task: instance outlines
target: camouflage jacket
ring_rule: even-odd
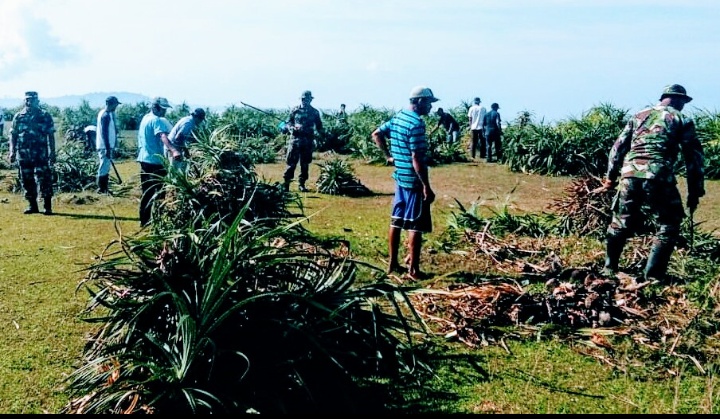
[[[292,109],[288,120],[288,124],[294,137],[306,139],[313,139],[314,135],[314,128],[321,132],[323,128],[319,111],[313,107],[308,105],[307,107],[298,106]],[[298,128],[292,132],[292,127],[296,127]]]
[[[658,104],[640,111],[629,120],[610,150],[607,177],[610,181],[617,182],[618,177],[629,177],[647,179],[655,179],[673,184],[677,183],[675,176],[675,166],[680,152],[682,152],[686,168],[688,189],[688,195],[699,197],[704,196],[704,153],[696,133],[694,121],[673,107]]]
[[[18,161],[45,161],[49,159],[50,151],[54,152],[54,135],[55,129],[52,117],[47,111],[40,109],[34,109],[26,107],[15,115],[12,122],[11,135],[11,143],[17,155]]]

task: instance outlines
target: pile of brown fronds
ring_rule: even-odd
[[[513,280],[494,279],[477,285],[457,284],[436,292],[416,295],[416,309],[437,325],[437,331],[447,336],[456,336],[471,346],[478,343],[478,336],[495,334],[492,327],[550,324],[574,328],[619,326],[632,317],[643,318],[646,310],[641,305],[642,298],[637,292],[650,283],[637,283],[629,277],[619,280],[603,278],[590,270],[580,269],[569,269],[549,277],[546,283],[546,292],[541,294],[530,294]]]
[[[645,290],[655,282],[637,282],[634,277],[621,273],[614,278],[605,278],[589,269],[564,269],[548,275],[543,292],[530,292],[513,279],[503,278],[490,279],[477,284],[454,284],[445,288],[417,293],[412,296],[413,305],[434,332],[450,340],[457,340],[471,347],[498,344],[507,349],[504,338],[540,335],[552,335],[584,341],[587,345],[582,351],[607,363],[623,368],[623,360],[613,360],[612,356],[619,342],[613,342],[612,336],[631,339],[635,344],[652,353],[663,351],[668,355],[689,360],[703,373],[703,363],[720,358],[720,346],[717,342],[719,324],[711,319],[702,319],[702,310],[692,305],[679,287],[665,285],[657,296]]]
[[[576,234],[580,236],[591,236],[598,237],[603,235],[611,219],[611,206],[615,191],[602,188],[602,180],[589,174],[584,176],[575,178],[565,187],[563,197],[555,198],[549,207],[560,216],[560,228],[566,234]]]

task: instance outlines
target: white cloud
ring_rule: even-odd
[[[30,0],[11,0],[0,3],[0,78],[11,80],[21,76],[24,72],[40,69],[49,65],[55,66],[62,65],[77,59],[78,55],[74,46],[61,43],[59,38],[52,34],[50,25],[47,21],[32,14],[32,9],[38,5]]]

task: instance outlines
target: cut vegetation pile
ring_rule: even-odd
[[[465,252],[476,264],[488,266],[497,276],[439,286],[413,294],[414,306],[436,334],[472,347],[497,344],[509,350],[505,340],[509,338],[550,337],[582,342],[581,352],[624,370],[631,361],[637,367],[639,358],[648,362],[648,368],[663,373],[673,370],[673,360],[690,361],[702,375],[718,361],[720,329],[717,271],[718,240],[707,232],[692,232],[697,226],[686,223],[675,253],[676,271],[670,272],[665,282],[639,280],[650,249],[649,222],[628,243],[624,256],[624,270],[611,278],[601,276],[603,252],[577,249],[574,256],[584,253],[587,261],[580,267],[571,267],[560,255],[568,235],[602,238],[609,219],[607,211],[615,192],[600,190],[600,180],[592,176],[573,179],[565,189],[565,196],[555,200],[551,206],[556,212],[552,214],[513,216],[501,211],[489,218],[478,217],[476,208],[454,215],[455,227],[464,230],[459,243],[465,243]],[[702,238],[691,247],[690,233]]]

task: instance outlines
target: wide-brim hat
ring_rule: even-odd
[[[682,86],[678,84],[673,84],[665,87],[661,95],[661,100],[668,96],[674,96],[683,98],[686,102],[690,102],[693,98],[687,95],[686,89]]]

